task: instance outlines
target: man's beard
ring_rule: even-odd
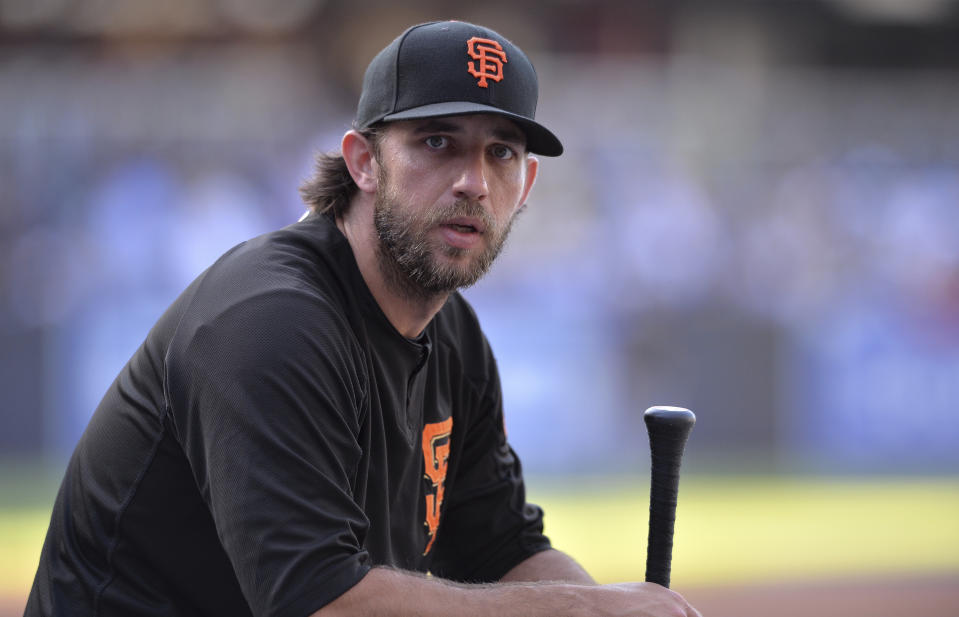
[[[404,212],[390,186],[385,169],[381,168],[376,191],[374,209],[374,223],[379,242],[377,255],[381,270],[390,286],[397,292],[409,298],[420,299],[432,299],[472,285],[487,272],[505,244],[515,216],[500,229],[490,214],[477,202],[464,199],[432,210],[417,212],[414,207]],[[451,263],[442,259],[441,254],[454,259],[467,253],[466,249],[456,248],[437,241],[430,236],[438,225],[459,216],[473,217],[483,222],[486,245],[479,254],[464,264]]]

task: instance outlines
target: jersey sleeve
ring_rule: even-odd
[[[494,358],[484,337],[482,344],[485,350],[487,369],[484,387],[475,391],[472,398],[476,408],[464,432],[458,434],[455,423],[452,439],[463,444],[457,467],[455,483],[447,497],[446,507],[438,533],[431,571],[442,578],[467,582],[492,582],[498,580],[514,566],[536,553],[550,548],[550,542],[543,532],[543,512],[538,506],[527,503],[521,462],[507,440],[504,425],[501,388]]]
[[[319,609],[358,582],[370,568],[369,557],[362,547],[368,521],[352,492],[360,450],[358,439],[366,403],[364,367],[345,320],[306,292],[286,291],[247,298],[216,314],[182,322],[167,353],[165,382],[169,416],[175,433],[189,461],[196,483],[213,517],[219,537],[254,615],[301,616]]]

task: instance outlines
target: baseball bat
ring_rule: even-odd
[[[649,436],[651,455],[651,479],[646,571],[646,581],[669,588],[674,530],[677,502],[680,466],[686,442],[696,420],[695,415],[688,409],[678,407],[656,406],[645,410],[644,419]]]

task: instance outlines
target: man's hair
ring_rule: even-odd
[[[299,188],[302,199],[313,212],[319,214],[331,213],[336,218],[346,213],[358,188],[350,174],[341,152],[332,151],[317,154],[315,161],[314,172]],[[379,158],[379,145],[383,131],[381,126],[374,126],[358,132],[370,142],[374,158]]]

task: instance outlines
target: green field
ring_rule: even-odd
[[[864,577],[875,575],[959,573],[959,478],[879,478],[831,479],[796,477],[693,477],[682,478],[673,565],[673,581],[678,586],[768,582],[841,576]],[[643,578],[649,486],[643,480],[602,478],[566,480],[533,478],[529,480],[529,498],[546,509],[546,530],[556,546],[572,554],[603,583]],[[0,509],[0,597],[23,598],[30,587],[56,486],[28,476],[4,494]]]
[[[753,583],[825,578],[837,575],[862,576],[915,573],[959,573],[959,479],[878,478],[834,479],[785,477],[686,477],[682,479],[677,517],[672,578],[680,586],[748,582]],[[649,483],[600,480],[574,491],[554,483],[530,487],[530,500],[540,502],[546,511],[546,530],[557,546],[570,553],[602,582],[642,579],[644,573]]]

